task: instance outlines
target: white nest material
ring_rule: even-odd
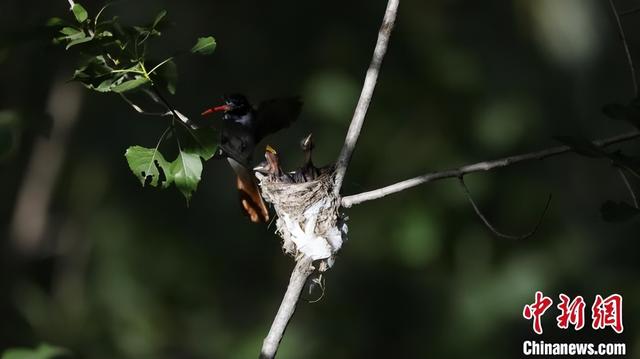
[[[325,271],[333,265],[336,255],[346,238],[347,228],[344,217],[339,214],[339,199],[332,194],[333,174],[329,173],[320,176],[316,180],[300,183],[291,183],[283,182],[272,176],[257,175],[259,179],[263,198],[273,204],[278,217],[276,224],[278,233],[284,241],[282,245],[284,252],[296,258],[301,255],[307,256],[316,261],[321,261],[318,267],[319,272]]]

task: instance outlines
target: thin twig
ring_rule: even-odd
[[[161,101],[164,104],[168,111],[169,111],[173,114],[174,118],[175,119],[180,121],[180,118],[176,112],[174,108],[162,94],[152,82],[151,88],[153,92]]]
[[[160,90],[152,83],[151,87],[152,91],[148,91],[147,93],[152,99],[154,101],[163,105],[167,109],[168,113],[163,115],[163,116],[168,114],[172,115],[173,121],[177,120],[192,137],[198,142],[201,142],[198,138],[193,132],[196,128],[191,120],[182,114],[174,108],[162,94]]]
[[[631,74],[634,90],[635,97],[638,97],[638,86],[636,74],[634,65],[629,47],[622,25],[620,17],[614,4],[613,0],[609,0],[610,5],[612,9],[617,24],[619,35],[624,47]]]
[[[348,208],[354,205],[368,201],[377,199],[423,184],[447,178],[456,178],[470,173],[493,170],[499,168],[506,167],[521,162],[533,160],[539,160],[574,151],[568,146],[559,146],[540,151],[517,155],[491,161],[485,161],[464,166],[454,169],[443,171],[430,173],[399,182],[382,188],[353,195],[343,197],[341,203],[343,207]],[[593,144],[600,147],[605,147],[614,144],[631,140],[640,137],[640,131],[633,131],[608,138],[593,141]]]
[[[474,200],[471,194],[469,189],[464,181],[464,177],[459,177],[459,182],[466,196],[473,208],[476,213],[488,228],[497,236],[503,238],[517,240],[522,240],[526,239],[530,237],[536,233],[549,207],[551,200],[552,196],[550,194],[547,200],[545,207],[534,228],[530,231],[522,235],[512,235],[506,234],[497,230],[484,215]]]
[[[123,94],[124,93],[120,93],[121,98],[126,102],[138,113],[143,115],[156,116],[163,116],[166,114],[162,112],[148,112],[144,110],[139,106],[137,105]]]
[[[301,257],[297,262],[290,279],[286,292],[276,315],[268,333],[263,342],[261,353],[259,359],[270,359],[275,358],[276,353],[285,331],[288,324],[295,311],[298,300],[308,277],[315,271],[312,265],[312,259],[309,257]]]
[[[621,17],[633,14],[639,12],[640,12],[640,8],[635,8],[633,9],[632,9],[622,12],[619,14]]]
[[[389,38],[394,26],[399,0],[389,0],[387,6],[381,27],[379,31],[377,41],[369,68],[368,68],[362,90],[342,148],[336,164],[336,169],[334,183],[334,195],[339,195],[342,183],[348,166],[355,148],[376,84],[381,64],[387,49]]]
[[[631,196],[633,201],[636,208],[639,208],[638,201],[635,193],[623,169],[619,168],[618,167],[618,171]]]

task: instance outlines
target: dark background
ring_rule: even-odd
[[[117,95],[104,95],[64,84],[74,70],[75,58],[50,42],[40,27],[50,16],[70,17],[67,1],[3,1],[0,5],[0,120],[16,123],[14,151],[0,162],[0,349],[44,342],[68,348],[79,358],[255,358],[284,292],[293,261],[282,254],[273,226],[253,225],[241,214],[230,169],[223,161],[209,161],[190,207],[176,189],[141,188],[122,155],[129,145],[153,146],[166,122],[134,113]],[[434,183],[349,209],[349,237],[334,268],[326,275],[326,294],[319,303],[301,303],[282,343],[278,358],[494,358],[521,357],[523,339],[570,342],[625,342],[629,357],[639,358],[638,221],[612,225],[602,220],[598,208],[607,199],[630,201],[620,175],[606,162],[570,155],[466,177],[468,184],[485,213],[506,233],[526,232],[535,224],[549,192],[555,197],[538,234],[522,242],[496,238],[482,225],[454,179]],[[628,101],[633,95],[629,71],[607,1],[403,1],[370,110],[342,192],[348,195],[431,171],[556,145],[553,135],[583,135],[592,139],[631,130],[626,124],[606,119],[599,111],[604,103]],[[184,1],[122,1],[109,10],[129,23],[145,23],[164,8],[175,26],[154,45],[159,56],[190,46],[198,36],[214,35],[219,45],[212,57],[187,56],[178,60],[178,93],[170,99],[176,108],[193,117],[229,92],[244,91],[254,102],[274,96],[300,94],[306,101],[302,117],[292,128],[269,139],[292,169],[302,162],[297,140],[313,130],[317,145],[317,163],[330,163],[338,154],[357,98],[385,7],[385,1]],[[590,307],[596,294],[606,295],[623,294],[624,334],[590,329]],[[585,296],[587,328],[579,332],[556,329],[558,293]],[[545,334],[537,337],[522,316],[523,305],[533,302],[536,289],[553,298],[555,304],[544,317]],[[623,19],[633,54],[640,41],[640,13]],[[54,103],[69,120],[46,126],[53,107]],[[84,1],[91,17],[103,3]],[[618,1],[621,11],[640,5],[632,1]],[[638,142],[618,147],[638,151]]]

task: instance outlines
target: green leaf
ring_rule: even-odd
[[[572,148],[575,152],[584,156],[594,158],[605,157],[607,153],[587,139],[581,137],[571,136],[556,136],[553,138],[560,142]]]
[[[96,33],[96,38],[100,39],[103,38],[109,37],[113,37],[113,33],[109,31],[106,30],[101,32],[97,34]]]
[[[162,20],[167,15],[167,11],[165,10],[161,10],[156,16],[154,21],[152,25],[152,28],[155,28]]]
[[[164,63],[159,66],[154,72],[156,75],[160,86],[166,87],[167,91],[172,94],[176,94],[176,88],[178,77],[177,66],[173,60]]]
[[[193,193],[196,189],[200,180],[203,166],[200,157],[197,153],[192,153],[185,149],[181,149],[176,159],[172,162],[173,178],[176,185],[187,201],[189,203]]]
[[[99,85],[92,89],[96,90],[94,91],[103,92],[108,92],[112,90],[113,84],[113,79],[107,79],[103,81],[99,84]]]
[[[630,205],[625,202],[619,202],[607,201],[602,205],[601,210],[602,218],[608,222],[622,222],[627,221],[639,215],[640,215],[640,209],[634,207]]]
[[[120,93],[133,90],[139,87],[148,83],[149,81],[147,78],[143,77],[139,77],[132,80],[129,80],[111,88],[112,92]]]
[[[103,55],[100,55],[87,59],[84,65],[75,70],[73,77],[73,79],[83,82],[86,86],[98,84],[107,76],[115,77],[122,76],[122,74],[118,74],[112,73],[113,68],[108,65]]]
[[[83,32],[82,30],[72,27],[64,27],[60,30],[60,34],[61,33],[68,36],[73,36]]]
[[[191,52],[206,55],[213,53],[216,47],[216,42],[213,37],[209,36],[210,37],[202,37],[198,39],[196,44],[192,47]]]
[[[164,156],[160,153],[158,149],[147,148],[139,146],[133,146],[126,149],[125,156],[131,170],[140,181],[143,187],[148,184],[155,187],[161,186],[163,188],[167,188],[173,180],[173,173],[171,164],[165,160]]]
[[[22,348],[17,348],[7,349],[2,355],[2,359],[52,359],[57,358],[63,356],[67,356],[71,353],[67,349],[53,346],[46,344],[40,344],[36,349]]]
[[[62,19],[58,17],[53,17],[49,19],[48,19],[45,25],[49,27],[53,27],[60,26],[64,25],[66,22]]]
[[[83,43],[89,42],[89,41],[93,40],[93,37],[87,36],[89,37],[84,37],[76,39],[68,43],[66,47],[67,50],[73,46]]]
[[[88,14],[84,7],[79,4],[80,3],[75,3],[72,7],[72,11],[76,19],[79,23],[82,23],[87,20],[88,16]]]
[[[189,152],[199,155],[205,161],[213,157],[218,147],[218,141],[219,137],[218,132],[211,128],[202,128],[188,131],[191,135],[185,146]]]

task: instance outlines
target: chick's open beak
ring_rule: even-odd
[[[253,171],[265,174],[268,174],[270,170],[270,168],[268,163],[266,160],[259,163],[255,168],[254,166]]]

